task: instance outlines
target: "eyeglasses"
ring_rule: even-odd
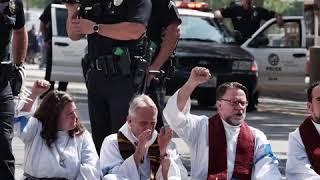
[[[248,105],[248,102],[246,101],[234,100],[222,99],[218,99],[224,101],[225,101],[229,103],[230,103],[230,105],[234,106],[234,107],[239,105],[239,103],[241,107],[244,107]]]

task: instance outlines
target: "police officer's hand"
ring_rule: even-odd
[[[96,23],[90,20],[82,18],[80,18],[80,26],[81,34],[90,34],[94,33],[93,27],[94,27],[95,24],[96,26]]]
[[[81,34],[83,33],[81,33],[80,20],[78,19],[72,19],[70,22],[69,26],[71,31],[72,31],[72,33],[80,35]]]
[[[206,68],[202,67],[194,67],[191,72],[190,76],[187,83],[189,83],[195,86],[196,86],[209,80],[211,77],[210,71]]]
[[[80,6],[80,4],[74,4],[66,3],[65,5],[68,10],[68,14],[69,12],[72,16],[73,15],[77,12],[77,10]]]

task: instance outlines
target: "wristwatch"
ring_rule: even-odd
[[[93,27],[93,31],[96,33],[98,33],[100,28],[100,24],[95,24]]]

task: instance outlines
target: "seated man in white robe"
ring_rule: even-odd
[[[138,180],[155,179],[159,180],[164,179],[187,179],[187,172],[185,168],[182,164],[174,144],[171,140],[173,132],[170,128],[167,129],[161,128],[159,136],[155,129],[157,121],[157,115],[158,111],[155,104],[149,96],[145,95],[139,95],[133,99],[130,105],[126,123],[121,127],[118,133],[110,135],[105,138],[101,148],[100,157],[100,163],[104,179],[127,179]]]
[[[210,118],[205,116],[199,116],[190,114],[190,96],[196,87],[200,84],[209,80],[211,75],[208,69],[200,67],[196,67],[192,69],[190,77],[187,81],[168,101],[163,113],[165,118],[170,126],[188,145],[190,149],[191,159],[191,173],[192,179],[210,179],[214,180],[219,179],[229,179],[248,180],[252,179],[277,180],[282,178],[278,168],[278,161],[272,152],[271,147],[263,132],[257,129],[248,126],[245,120],[246,116],[247,98],[248,91],[242,84],[234,82],[226,83],[219,86],[216,93],[216,100],[217,114]]]
[[[308,88],[307,95],[308,100],[307,105],[308,110],[311,115],[307,117],[301,125],[294,131],[289,134],[288,159],[287,158],[286,171],[287,179],[289,180],[320,179],[320,82],[316,82]]]

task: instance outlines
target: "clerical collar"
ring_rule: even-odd
[[[317,123],[312,120],[312,122],[314,125],[318,133],[320,134],[320,124]]]

